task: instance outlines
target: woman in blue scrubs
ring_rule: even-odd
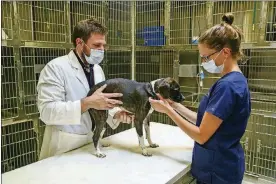
[[[208,94],[204,96],[200,103],[197,114],[180,104],[174,103],[168,99],[165,100],[159,95],[160,100],[156,100],[150,99],[150,103],[156,111],[167,114],[185,133],[195,140],[191,170],[192,174],[200,184],[241,184],[245,169],[245,163],[244,152],[240,143],[240,139],[244,134],[251,111],[251,103],[247,80],[241,71],[237,63],[242,55],[241,48],[241,31],[236,27],[231,25],[234,19],[232,14],[227,14],[222,17],[223,22],[210,28],[200,36],[198,48],[202,59],[202,65],[207,72],[214,73],[221,73],[221,77],[209,90]],[[197,125],[192,124],[181,117],[179,113],[189,120]]]

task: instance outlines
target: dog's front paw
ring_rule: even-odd
[[[95,155],[99,158],[105,158],[106,156],[104,153],[100,152],[96,152]]]
[[[151,148],[155,148],[159,147],[159,145],[154,143],[153,142],[150,146]]]
[[[150,153],[145,149],[142,150],[142,155],[149,157],[153,155]]]

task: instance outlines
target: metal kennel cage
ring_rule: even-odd
[[[187,98],[184,104],[195,111],[201,98],[218,78],[218,76],[206,73],[201,86],[198,74],[201,70],[199,56],[197,48],[197,40],[203,31],[221,21],[221,17],[224,13],[232,12],[235,17],[234,24],[243,31],[242,49],[246,56],[240,64],[242,71],[247,78],[252,96],[252,113],[244,136],[241,141],[246,154],[246,173],[269,180],[276,180],[276,146],[275,142],[276,122],[276,75],[275,70],[276,52],[276,1],[174,1],[166,0],[164,1],[33,1],[29,2],[19,1],[2,1],[1,21],[2,28],[1,41],[1,72],[2,88],[1,93],[2,171],[5,172],[37,161],[43,136],[45,124],[39,120],[39,115],[36,105],[36,86],[41,69],[52,59],[67,54],[73,47],[71,40],[71,34],[74,26],[78,21],[92,17],[96,18],[107,26],[109,31],[107,38],[108,47],[102,66],[107,78],[121,77],[144,82],[167,76],[173,77],[180,83],[182,92]],[[175,125],[168,117],[155,112],[150,120]],[[108,136],[132,128],[128,125],[121,125],[115,130],[108,128],[104,136]]]

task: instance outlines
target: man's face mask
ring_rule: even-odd
[[[104,50],[102,50],[90,49],[90,56],[87,56],[83,51],[84,56],[86,60],[89,64],[100,64],[102,61],[104,57]],[[82,42],[89,48],[84,42],[84,41]]]
[[[215,61],[215,60],[220,54],[222,50],[221,50],[218,55],[217,55],[215,59],[212,59],[208,61],[203,62],[202,65],[204,69],[210,73],[221,73],[223,70],[224,66],[224,61],[222,65],[218,66],[216,66]],[[227,59],[223,60],[225,61]]]

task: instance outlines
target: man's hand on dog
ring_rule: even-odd
[[[134,115],[129,113],[125,111],[119,111],[114,115],[114,119],[115,119],[120,122],[129,124],[133,122],[134,118]]]
[[[81,111],[84,112],[89,109],[92,108],[99,110],[108,110],[113,108],[117,106],[122,104],[122,102],[118,100],[112,99],[109,98],[121,97],[124,96],[120,93],[102,93],[102,91],[106,88],[106,84],[105,84],[95,91],[92,95],[85,98],[81,100]]]

